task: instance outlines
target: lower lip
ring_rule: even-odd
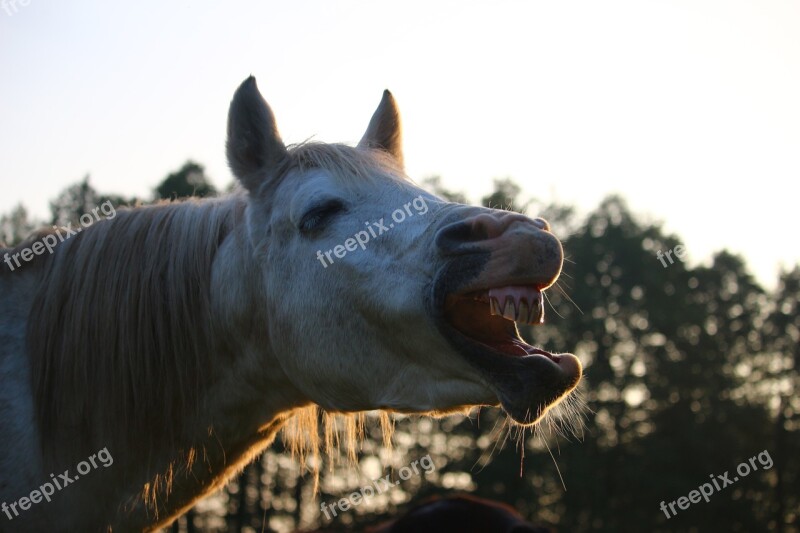
[[[559,367],[565,375],[582,377],[582,366],[577,357],[572,354],[566,353],[564,354],[553,355],[551,358]]]
[[[557,356],[543,350],[541,350],[536,348],[532,348],[526,351],[528,355],[539,355],[547,358],[555,362],[559,362],[560,356]]]
[[[539,356],[547,359],[557,366],[565,375],[580,375],[582,372],[581,364],[575,356],[567,353],[561,354],[553,354],[535,348],[528,351],[528,355],[522,357],[533,356]]]

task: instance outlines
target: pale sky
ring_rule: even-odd
[[[281,2],[141,1],[126,3],[93,1],[5,0],[0,9],[0,214],[21,202],[42,219],[48,214],[48,203],[60,190],[89,173],[97,190],[146,197],[162,178],[190,157],[205,165],[215,185],[223,188],[231,178],[223,156],[228,102],[239,83],[252,73],[275,113],[284,140],[358,141],[385,87],[393,91],[403,113],[407,172],[416,180],[438,173],[447,187],[464,191],[474,200],[491,191],[493,177],[510,176],[523,186],[525,193],[593,209],[609,192],[623,193],[632,209],[678,234],[692,262],[706,262],[712,251],[725,247],[744,255],[762,283],[773,286],[778,265],[800,263],[800,246],[796,237],[800,170],[800,4],[797,0],[571,1],[309,1]],[[654,256],[651,268],[663,268]]]

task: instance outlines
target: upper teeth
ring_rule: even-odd
[[[542,292],[530,286],[507,286],[489,290],[490,314],[495,315],[501,315],[506,319],[529,324],[543,323],[544,319],[544,311],[542,303]]]

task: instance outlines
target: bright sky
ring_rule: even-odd
[[[284,140],[358,141],[385,87],[393,90],[404,117],[407,170],[416,179],[439,173],[447,187],[465,191],[475,200],[492,190],[491,177],[510,176],[522,184],[526,193],[591,209],[609,192],[622,192],[634,211],[662,221],[684,241],[691,262],[706,261],[712,251],[725,247],[744,255],[763,283],[773,286],[779,262],[788,266],[800,261],[800,246],[796,237],[800,170],[800,3],[795,0],[573,1],[309,1],[279,2],[141,1],[125,3],[103,1],[3,0],[0,13],[0,214],[22,201],[36,216],[46,217],[50,198],[89,172],[98,190],[148,197],[154,185],[190,157],[204,164],[216,185],[223,188],[231,178],[223,156],[227,106],[237,85],[252,72],[275,112]],[[649,268],[662,268],[655,257]]]

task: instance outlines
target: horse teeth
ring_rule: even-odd
[[[532,310],[528,305],[527,300],[521,299],[518,307],[518,311],[516,321],[518,322],[529,323]]]
[[[527,286],[504,286],[488,290],[488,296],[491,315],[499,315],[516,322],[528,324],[535,324],[544,322],[543,297],[541,291],[533,287]]]
[[[509,295],[506,299],[503,312],[503,317],[509,320],[515,321],[517,318],[517,306],[515,301],[513,297]]]
[[[490,314],[493,315],[502,315],[499,308],[499,304],[497,299],[493,297],[491,297],[490,299],[489,297],[490,305]]]

